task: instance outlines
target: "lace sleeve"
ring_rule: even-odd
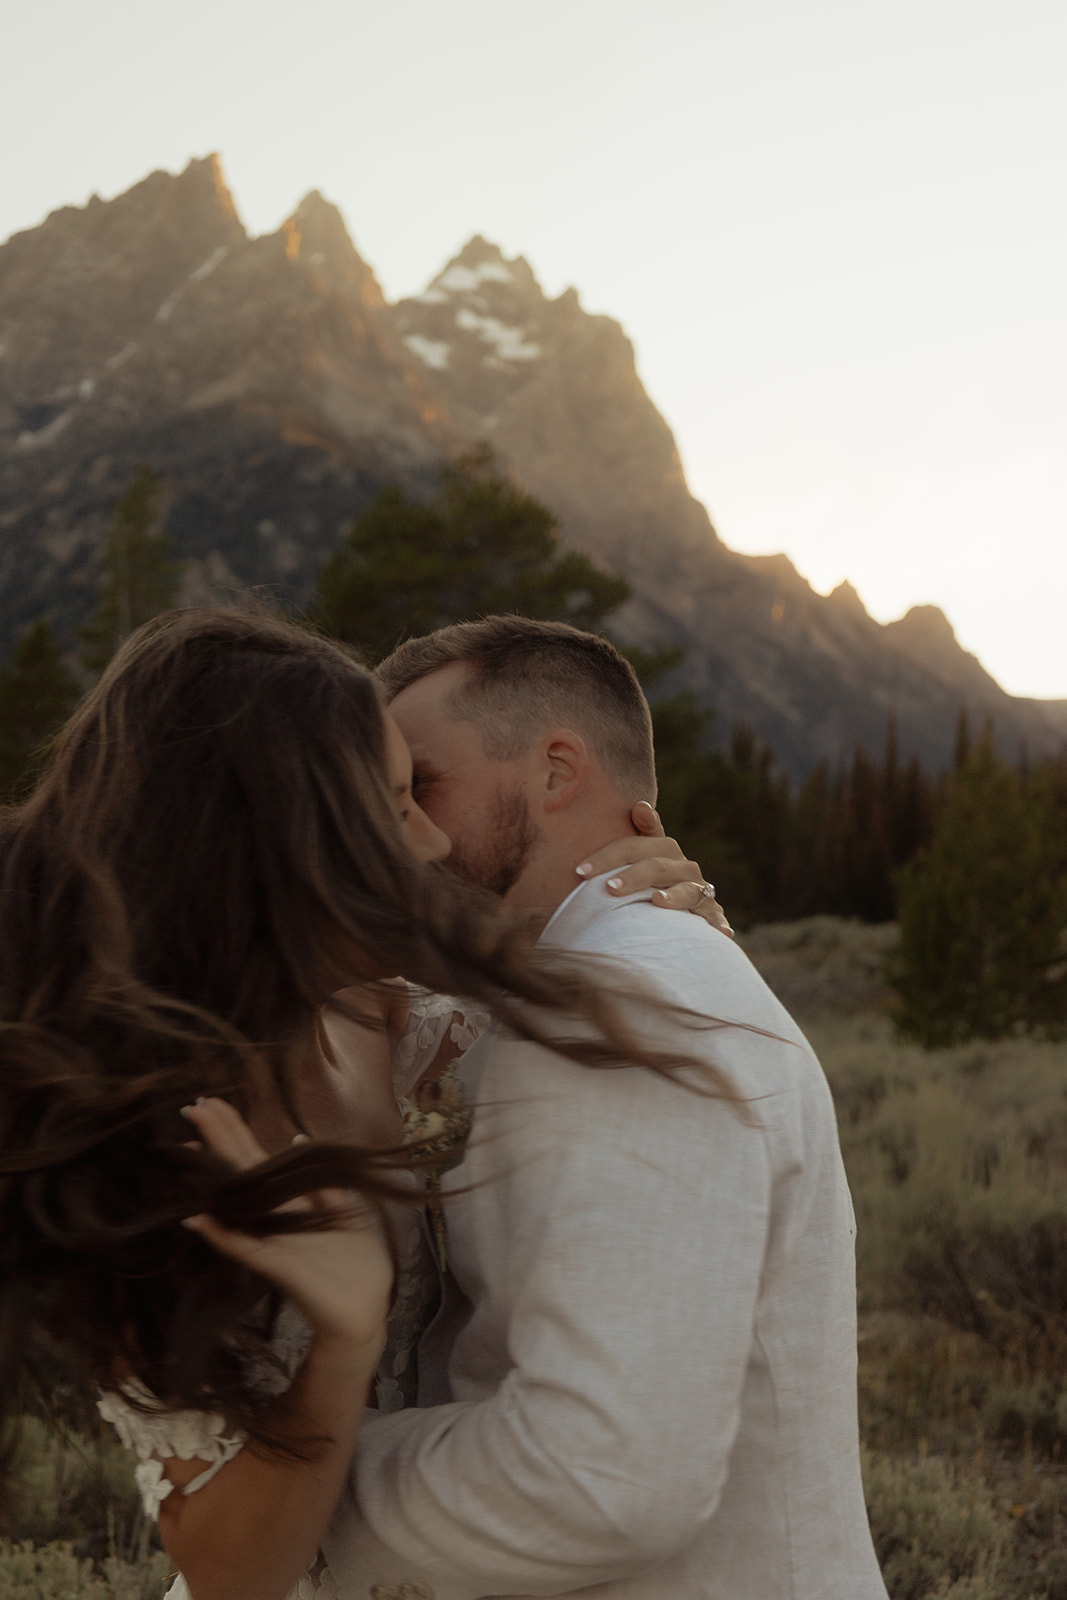
[[[446,1039],[456,1046],[457,1055],[468,1049],[488,1026],[489,1016],[487,1011],[473,1002],[438,994],[412,986],[410,990],[410,1008],[406,1026],[395,1047],[393,1065],[394,1088],[398,1097],[408,1097],[413,1087],[436,1059]]]
[[[147,1516],[157,1521],[161,1503],[176,1487],[164,1474],[163,1463],[165,1459],[202,1460],[208,1463],[207,1468],[183,1488],[186,1495],[204,1487],[243,1447],[246,1438],[242,1431],[228,1429],[222,1415],[197,1411],[166,1411],[141,1384],[132,1381],[103,1396],[96,1404],[101,1416],[115,1428],[123,1445],[132,1450],[139,1460],[134,1475]]]

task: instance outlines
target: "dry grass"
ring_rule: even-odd
[[[744,942],[753,960],[800,1018],[826,1069],[837,1105],[843,1152],[857,1214],[861,1416],[871,1523],[893,1600],[1067,1600],[1067,1045],[1018,1040],[928,1052],[895,1041],[877,963],[892,943],[892,930],[820,919],[756,930]]]

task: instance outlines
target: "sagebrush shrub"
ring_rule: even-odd
[[[35,1547],[31,1541],[14,1542],[0,1538],[0,1593],[4,1600],[158,1600],[173,1569],[168,1557],[157,1552],[143,1563],[131,1564],[112,1556],[105,1558],[98,1572],[91,1561],[77,1556],[69,1542],[55,1542]]]
[[[873,1539],[891,1600],[1005,1600],[1000,1577],[1011,1538],[1010,1527],[995,1505],[990,1491],[979,1477],[958,1475],[945,1461],[934,1458],[907,1460],[864,1451],[864,1480]]]

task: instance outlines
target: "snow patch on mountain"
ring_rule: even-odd
[[[403,337],[403,343],[426,365],[436,370],[446,370],[449,361],[450,347],[446,342],[430,339],[418,334],[411,334]]]
[[[156,311],[154,320],[162,325],[168,322],[174,310],[184,291],[185,286],[181,285],[167,296]]]
[[[466,308],[461,308],[456,315],[456,323],[465,330],[476,333],[483,341],[494,346],[499,357],[511,361],[528,361],[539,357],[542,352],[538,344],[526,341],[524,330],[505,324],[496,318],[481,315]]]
[[[45,426],[35,431],[24,430],[17,436],[16,447],[20,450],[25,451],[40,448],[51,444],[67,427],[71,419],[72,413],[68,411],[59,414]]]
[[[466,293],[476,290],[483,282],[513,283],[513,277],[507,266],[501,261],[485,261],[473,267],[468,267],[459,263],[452,264],[438,279],[433,287],[438,287],[453,293]]]
[[[228,246],[224,245],[218,247],[208,259],[199,267],[190,274],[190,282],[200,282],[209,276],[228,253]]]
[[[219,246],[208,259],[190,273],[185,283],[179,285],[163,302],[155,313],[155,321],[162,324],[168,322],[175,308],[184,295],[189,284],[200,282],[209,276],[228,253],[228,246]]]

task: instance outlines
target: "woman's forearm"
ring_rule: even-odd
[[[246,1447],[202,1488],[187,1496],[180,1489],[202,1470],[202,1463],[167,1462],[167,1474],[177,1486],[160,1507],[160,1529],[165,1547],[185,1578],[192,1600],[283,1600],[314,1560],[347,1476],[379,1350],[347,1339],[316,1337],[304,1363],[271,1420],[281,1435],[300,1441],[329,1439],[313,1447],[308,1461]]]

